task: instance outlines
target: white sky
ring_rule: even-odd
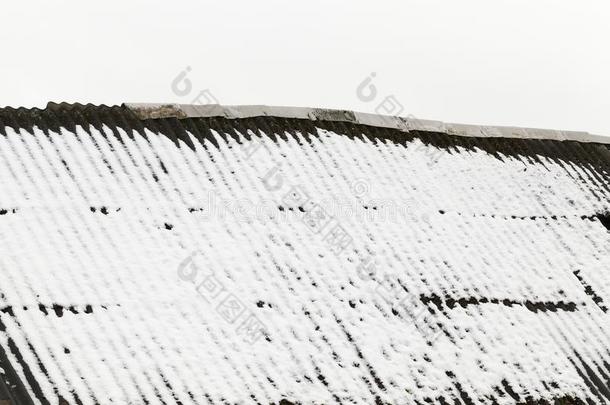
[[[403,115],[453,122],[582,130],[610,136],[610,3],[606,1],[497,0],[303,1],[129,1],[107,0],[99,3],[66,0],[5,2],[0,23],[0,34],[3,59],[0,65],[0,106],[43,106],[49,101],[85,102],[115,104],[126,102],[169,102],[190,103],[199,91],[207,89],[223,104],[257,104],[341,108],[372,112],[385,97],[392,94],[404,107]],[[188,96],[173,94],[171,81],[189,65],[192,70],[187,76],[194,88]],[[373,71],[377,97],[369,103],[356,97],[356,87]]]

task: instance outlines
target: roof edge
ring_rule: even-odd
[[[582,131],[570,131],[503,126],[488,126],[448,123],[440,121],[418,119],[411,115],[406,117],[390,116],[357,112],[349,110],[342,110],[300,107],[288,107],[257,105],[224,106],[219,104],[191,105],[185,104],[126,103],[122,105],[132,111],[139,119],[146,120],[151,119],[174,118],[180,119],[193,118],[223,117],[229,119],[237,119],[257,117],[269,117],[303,119],[315,121],[335,121],[400,130],[405,132],[414,131],[432,132],[467,137],[490,137],[528,139],[544,139],[562,141],[574,141],[586,143],[593,143],[610,144],[610,137],[592,134]]]

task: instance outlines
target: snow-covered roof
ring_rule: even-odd
[[[610,150],[603,138],[584,133],[466,126],[326,110],[247,107],[151,105],[97,106],[51,104],[45,109],[0,109],[0,399],[17,404],[424,404],[481,404],[610,402]]]

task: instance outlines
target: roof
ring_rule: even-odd
[[[45,109],[0,109],[0,272],[0,398],[16,404],[175,404],[363,404],[610,403],[610,272],[610,151],[604,138],[577,132],[467,126],[329,110],[258,107],[151,105],[106,106],[51,104]]]

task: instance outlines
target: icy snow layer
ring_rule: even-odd
[[[77,128],[76,133],[16,130],[6,127],[7,137],[0,136],[0,175],[1,295],[2,347],[11,341],[24,360],[7,349],[10,359],[36,402],[57,404],[60,398],[85,404],[220,404],[279,403],[281,399],[308,404],[414,404],[424,399],[505,404],[566,396],[608,402],[610,322],[604,307],[610,304],[610,234],[595,215],[610,209],[608,169],[549,158],[494,156],[479,149],[437,150],[415,138],[402,145],[366,137],[354,139],[321,129],[310,138],[296,132],[276,141],[264,135],[241,133],[241,144],[213,130],[218,146],[192,138],[194,150],[153,132],[113,135],[111,129]],[[340,253],[327,237],[332,226],[339,223],[353,241]],[[302,219],[325,213],[334,218],[332,224],[317,233]],[[264,324],[264,335],[248,334],[242,326],[245,320]],[[411,316],[418,304],[426,309],[424,317]],[[437,323],[438,335],[421,332]],[[394,299],[389,292],[397,289],[403,295]]]

